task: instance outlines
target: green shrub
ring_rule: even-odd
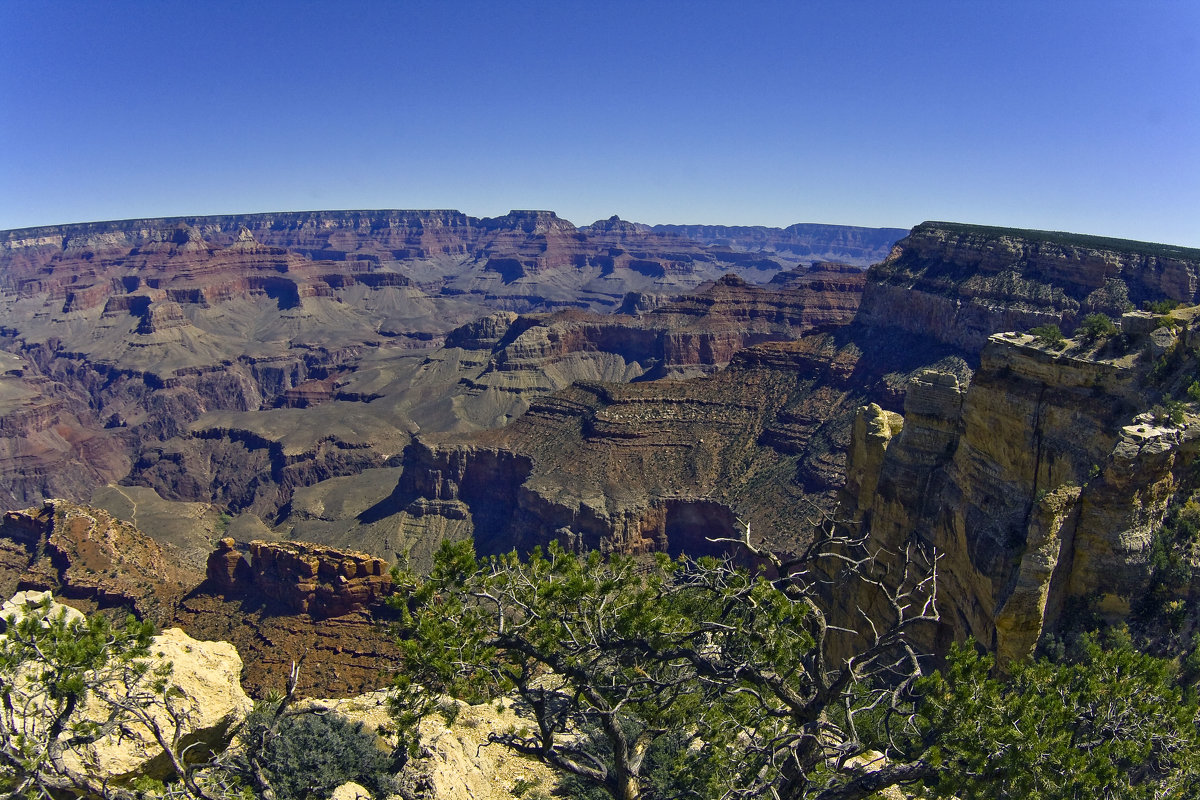
[[[1099,339],[1112,337],[1120,331],[1110,318],[1100,313],[1093,313],[1084,317],[1077,331],[1077,335],[1081,336],[1085,342],[1092,343]]]
[[[1148,301],[1143,301],[1143,309],[1157,315],[1165,315],[1179,306],[1180,302],[1170,299],[1166,299],[1154,302]]]
[[[248,718],[241,733],[241,738],[247,749],[245,758],[259,768],[279,800],[306,800],[329,797],[332,790],[349,781],[358,782],[379,798],[394,791],[394,779],[390,773],[391,759],[378,745],[378,736],[364,730],[361,722],[352,722],[334,713],[312,712],[276,717],[274,704],[266,703],[255,709]]]
[[[1138,609],[1143,617],[1172,621],[1173,617],[1180,617],[1178,606],[1171,607],[1171,603],[1186,594],[1192,578],[1193,569],[1188,555],[1200,539],[1200,506],[1191,500],[1183,504],[1171,506],[1152,540],[1149,554],[1150,578],[1145,596],[1141,599]]]
[[[1152,407],[1151,412],[1155,424],[1162,425],[1181,425],[1185,419],[1185,412],[1184,405],[1181,401],[1170,399],[1165,399],[1161,405],[1156,405]]]
[[[1066,340],[1058,325],[1054,324],[1047,324],[1030,329],[1029,333],[1035,337],[1041,345],[1055,349],[1061,349],[1064,345]]]

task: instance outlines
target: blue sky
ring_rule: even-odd
[[[343,208],[455,208],[476,216],[497,216],[513,208],[549,208],[580,225],[613,215],[649,223],[789,224],[807,222],[906,227],[931,219],[1073,231],[1200,246],[1200,2],[1189,0],[1006,2],[636,2],[67,2],[0,0],[0,228],[135,217]]]

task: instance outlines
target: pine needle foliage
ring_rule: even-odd
[[[378,736],[365,730],[361,722],[352,722],[333,712],[312,712],[295,715],[276,715],[275,703],[260,703],[248,717],[239,732],[239,738],[247,750],[238,766],[261,779],[271,787],[277,800],[323,800],[336,788],[350,780],[372,791],[374,797],[384,797],[394,789],[390,756],[378,747]]]

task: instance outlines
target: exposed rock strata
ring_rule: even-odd
[[[1003,663],[1030,655],[1042,636],[1056,631],[1069,607],[1089,607],[1113,620],[1128,617],[1133,602],[1145,592],[1150,576],[1150,541],[1175,491],[1186,482],[1188,466],[1200,449],[1200,427],[1186,414],[1179,424],[1156,423],[1137,413],[1157,399],[1157,390],[1145,383],[1150,364],[1133,356],[1102,356],[1083,349],[1078,342],[1063,352],[1051,351],[1026,334],[992,335],[969,389],[949,376],[929,372],[910,383],[902,423],[876,407],[863,407],[857,421],[844,503],[848,518],[866,527],[874,543],[895,552],[913,538],[926,541],[939,552],[939,596],[945,631],[959,637],[972,635],[995,650]],[[850,610],[857,600],[842,598]]]
[[[642,382],[625,385],[583,383],[533,402],[527,413],[502,430],[457,436],[419,437],[403,456],[404,472],[389,504],[399,510],[399,534],[408,539],[474,536],[484,551],[526,548],[555,538],[573,547],[638,553],[656,550],[699,553],[720,550],[708,540],[736,534],[735,513],[785,547],[805,538],[803,495],[823,505],[841,484],[852,409],[866,399],[883,398],[933,351],[910,347],[903,337],[891,337],[888,363],[876,372],[858,361],[862,349],[851,340],[820,333],[797,341],[757,345],[741,351],[726,370],[695,380]],[[419,548],[419,564],[430,545]]]
[[[269,519],[289,503],[296,488],[390,464],[407,443],[409,430],[467,429],[497,426],[527,410],[532,399],[582,380],[618,383],[655,376],[711,372],[726,365],[741,349],[763,341],[791,339],[806,332],[844,324],[853,316],[863,279],[861,270],[835,265],[789,273],[780,288],[751,286],[732,275],[642,316],[562,312],[550,315],[519,315],[501,311],[452,331],[443,350],[419,363],[409,358],[408,373],[383,385],[364,373],[308,382],[286,391],[280,404],[319,411],[208,412],[190,426],[190,432],[162,446],[145,444],[132,478],[172,498],[218,502],[235,510],[248,509]]]
[[[99,610],[123,614],[129,611],[162,627],[178,625],[194,637],[232,641],[246,657],[244,683],[256,696],[284,688],[292,663],[304,661],[300,689],[303,694],[356,693],[383,687],[397,654],[389,636],[378,623],[389,615],[381,602],[392,586],[385,562],[363,554],[302,543],[254,543],[250,562],[227,540],[209,557],[208,580],[200,573],[179,566],[178,560],[144,533],[98,509],[53,500],[42,507],[6,514],[0,527],[0,590],[7,595],[19,590],[53,591],[63,603],[88,613]]]
[[[251,542],[247,557],[232,539],[224,539],[209,557],[206,582],[182,601],[175,622],[194,634],[232,641],[247,659],[243,683],[255,697],[284,688],[293,663],[303,663],[298,690],[301,695],[334,694],[350,695],[385,687],[399,653],[381,622],[390,616],[383,602],[393,587],[386,562],[365,554],[300,542]]]
[[[101,510],[54,499],[39,507],[6,513],[0,526],[0,541],[5,542],[5,568],[0,574],[0,593],[7,594],[17,590],[49,591],[84,610],[109,609],[128,610],[161,626],[170,622],[181,597],[201,580],[199,575],[183,567],[147,535]]]
[[[896,245],[890,256],[871,270],[871,276],[863,301],[860,321],[867,325],[897,327],[967,350],[978,351],[993,332],[1026,330],[1042,324],[1057,324],[1070,333],[1086,313],[1101,312],[1117,319],[1129,304],[1169,298],[1189,305],[1200,300],[1200,251],[1093,237],[931,222],[922,224]]]
[[[189,438],[204,415],[370,402],[383,395],[357,386],[376,368],[391,372],[414,351],[434,351],[454,327],[495,309],[526,312],[564,308],[612,310],[629,294],[676,298],[731,269],[763,281],[800,262],[794,254],[762,255],[703,243],[615,220],[581,230],[550,212],[520,212],[481,221],[453,212],[339,212],[96,223],[0,233],[0,313],[5,317],[0,343],[26,361],[0,392],[0,499],[14,507],[58,495],[84,500],[96,487],[128,476],[172,498],[223,502],[270,516],[289,501],[291,487],[385,465],[386,460],[349,452],[364,439],[338,436],[304,466],[253,453],[248,460],[270,461],[271,485],[229,497],[190,479],[203,463],[228,461],[237,443],[165,442]],[[396,380],[391,391],[423,395],[416,409],[407,397],[397,398],[394,414],[371,413],[390,422],[385,437],[414,429],[450,430],[500,425],[525,410],[522,392],[559,389],[576,379],[627,381],[656,369],[719,368],[741,346],[849,319],[862,289],[860,272],[823,269],[790,283],[776,301],[722,284],[717,308],[702,305],[645,323],[628,319],[542,325],[499,355],[491,375],[480,382],[469,370],[434,376],[435,387]],[[429,398],[447,389],[472,395],[460,406],[435,410]],[[226,438],[219,425],[211,425],[197,439]],[[236,477],[218,472],[208,484],[238,484]],[[326,429],[324,422],[307,420],[300,428]],[[259,426],[241,424],[238,429],[257,434]],[[455,344],[481,345],[461,337]]]
[[[364,612],[382,602],[391,591],[392,583],[386,562],[365,554],[300,542],[250,542],[248,564],[236,549],[234,539],[222,539],[208,561],[207,577],[210,587],[229,597],[256,593],[281,602],[295,612],[321,618]]]

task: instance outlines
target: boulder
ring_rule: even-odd
[[[372,796],[369,791],[360,785],[352,781],[343,784],[334,790],[331,795],[330,800],[372,800]]]
[[[169,740],[179,729],[181,746],[193,757],[201,757],[206,749],[219,750],[227,744],[231,727],[248,713],[253,704],[238,682],[243,664],[234,646],[226,642],[197,641],[179,629],[167,629],[152,639],[148,668],[142,677],[126,682],[133,672],[110,671],[107,675],[97,675],[81,714],[97,722],[106,720],[113,709],[136,697],[138,710],[127,723],[95,743],[64,754],[64,764],[70,771],[94,778],[97,791],[103,781],[129,781],[145,775],[161,779],[171,774],[170,763],[148,725],[156,724]],[[3,605],[3,615],[35,613],[49,617],[65,612],[69,619],[84,619],[80,612],[54,602],[45,610],[33,608],[49,595],[44,592],[21,592]],[[153,685],[166,665],[171,665],[167,683],[170,688],[170,707]]]

